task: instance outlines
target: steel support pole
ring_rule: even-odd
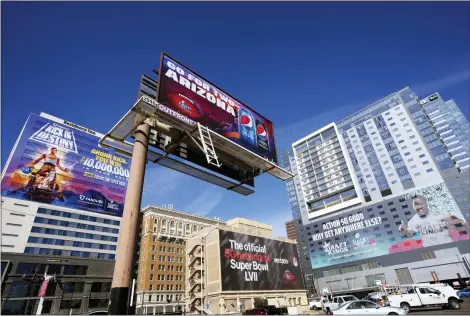
[[[150,126],[146,123],[142,123],[136,130],[129,177],[123,214],[121,222],[120,231],[116,255],[108,313],[112,315],[127,315],[131,282],[133,275],[133,262],[137,240],[136,240],[143,187],[150,131]]]

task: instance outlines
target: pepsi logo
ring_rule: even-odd
[[[267,139],[267,132],[263,125],[257,125],[256,128],[256,132],[259,137],[265,140]]]
[[[240,118],[240,123],[245,126],[250,127],[254,126],[253,125],[253,121],[248,115],[242,114]]]

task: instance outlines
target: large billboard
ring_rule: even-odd
[[[188,122],[198,122],[230,140],[264,158],[277,164],[277,157],[273,125],[270,121],[202,77],[182,64],[165,54],[162,54],[159,79],[157,89],[157,102],[184,116],[181,120]]]
[[[447,187],[444,183],[415,190],[394,199],[390,199],[378,204],[353,210],[330,218],[326,221],[316,223],[310,231],[309,247],[313,269],[379,256],[398,253],[426,247],[470,239],[470,228]]]
[[[1,184],[2,196],[32,201],[118,216],[122,216],[123,207],[130,168],[130,159],[98,146],[99,136],[95,132],[66,121],[30,114],[7,166]]]
[[[303,290],[304,286],[296,244],[290,243],[227,231],[219,230],[220,248],[220,254],[222,286],[222,291],[286,290]]]

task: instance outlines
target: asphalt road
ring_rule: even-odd
[[[465,298],[463,303],[461,304],[461,308],[460,310],[456,310],[444,309],[436,307],[437,308],[422,309],[414,311],[412,309],[409,315],[470,315],[470,298]]]

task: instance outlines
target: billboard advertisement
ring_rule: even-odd
[[[227,231],[219,230],[222,291],[241,291],[264,290],[303,290],[304,286],[303,281],[296,244],[290,243]]]
[[[116,216],[122,216],[123,207],[130,166],[130,159],[98,146],[100,136],[90,130],[66,121],[31,114],[28,119],[5,171],[1,184],[1,191],[3,196],[90,211]]]
[[[273,126],[271,122],[202,77],[182,64],[165,54],[162,54],[157,96],[157,102],[165,106],[178,114],[178,118],[188,124],[198,122],[239,145],[266,159],[277,164],[277,157]]]
[[[386,200],[382,203],[358,209],[329,218],[327,222],[319,223],[311,234],[309,247],[313,269],[357,260],[409,251],[415,249],[470,239],[470,228],[447,187],[444,183],[415,190],[392,200]]]

